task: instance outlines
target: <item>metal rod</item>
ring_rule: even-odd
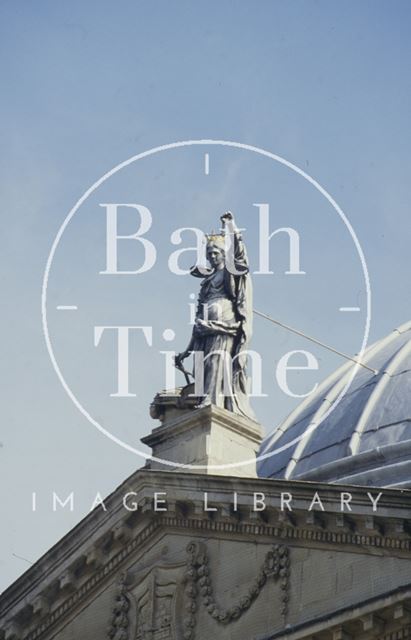
[[[359,365],[376,375],[380,372],[364,364],[359,360],[348,355],[302,332],[273,318],[266,314],[254,309],[254,313],[259,316],[285,329],[310,341],[338,355]]]

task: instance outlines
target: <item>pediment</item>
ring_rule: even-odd
[[[376,514],[361,488],[278,481],[236,479],[141,471],[108,499],[111,512],[93,513],[1,597],[4,622],[0,640],[47,640],[53,638],[65,640],[113,638],[117,640],[203,639],[213,637],[246,640],[260,636],[280,633],[288,625],[307,624],[318,616],[334,614],[338,602],[343,608],[366,599],[371,592],[377,596],[411,582],[411,542],[408,530],[409,500],[402,492],[385,490]],[[254,490],[274,497],[263,512],[252,509]],[[130,490],[137,495],[138,511],[124,511],[121,497]],[[279,509],[280,492],[293,493],[295,506],[292,511]],[[327,511],[309,509],[314,491],[319,491],[328,507]],[[339,509],[341,490],[352,493],[351,511],[343,513]],[[154,510],[154,492],[166,492],[163,511]],[[204,510],[204,489],[208,491],[208,511]],[[233,486],[237,493],[237,510],[233,509]],[[188,551],[195,548],[195,560]]]

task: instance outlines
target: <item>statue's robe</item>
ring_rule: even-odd
[[[202,321],[200,328],[195,325],[190,350],[204,353],[204,396],[211,403],[255,420],[255,417],[249,403],[247,384],[247,351],[252,333],[252,286],[246,250],[239,233],[233,235],[233,247],[232,256],[221,271],[196,267],[191,270],[192,275],[203,278],[199,295],[196,318]],[[228,375],[225,368],[228,362],[232,363],[232,372]],[[232,358],[227,360],[221,354],[229,354]],[[194,366],[194,377],[199,375]]]

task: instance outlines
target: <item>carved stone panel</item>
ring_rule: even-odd
[[[239,620],[251,607],[269,581],[278,581],[281,587],[281,594],[278,608],[284,618],[287,612],[289,593],[290,560],[288,547],[284,545],[273,545],[267,552],[262,564],[255,573],[249,584],[244,585],[244,593],[238,602],[232,602],[228,608],[222,608],[216,600],[214,588],[218,591],[218,575],[211,575],[209,567],[207,546],[201,542],[191,542],[187,547],[187,557],[185,563],[156,565],[142,574],[121,576],[108,636],[112,640],[194,640],[196,635],[201,636],[201,630],[197,628],[198,613],[201,607],[218,625],[226,626]]]

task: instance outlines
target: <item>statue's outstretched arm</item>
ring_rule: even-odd
[[[233,239],[233,255],[234,265],[237,271],[246,273],[249,267],[247,254],[245,245],[243,241],[241,233],[237,226],[232,212],[228,211],[220,217],[223,227]]]

